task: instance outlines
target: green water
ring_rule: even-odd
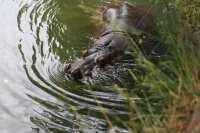
[[[78,131],[86,133],[103,133],[109,130],[108,124],[103,116],[101,107],[104,107],[104,112],[111,116],[121,116],[122,120],[127,118],[127,108],[123,98],[114,92],[108,87],[94,87],[78,84],[71,81],[67,81],[64,76],[63,69],[64,62],[72,60],[74,57],[79,55],[80,51],[87,47],[91,37],[95,37],[95,26],[91,19],[91,14],[85,12],[79,5],[95,8],[103,2],[103,0],[96,1],[92,0],[0,0],[0,49],[0,82],[0,133],[28,133],[33,132],[72,133]]]

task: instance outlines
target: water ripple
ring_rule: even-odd
[[[128,109],[126,105],[125,98],[121,96],[109,86],[91,86],[85,85],[71,81],[66,81],[63,70],[63,64],[66,58],[71,59],[79,53],[83,48],[87,47],[89,41],[88,37],[94,36],[94,27],[93,27],[89,17],[79,6],[82,1],[56,0],[29,0],[21,3],[17,18],[18,28],[22,35],[18,48],[21,54],[23,62],[23,67],[28,79],[36,88],[39,93],[44,93],[44,97],[39,96],[37,93],[29,94],[27,95],[40,106],[43,111],[38,112],[38,116],[32,116],[31,121],[46,132],[74,132],[79,130],[85,132],[105,132],[109,126],[105,120],[105,114],[114,119],[114,116],[120,116],[126,119],[128,115],[127,112]],[[91,2],[93,5],[95,2]]]

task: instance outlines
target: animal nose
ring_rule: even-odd
[[[66,64],[64,67],[64,71],[67,75],[69,78],[74,79],[78,79],[76,80],[82,79],[83,76],[81,70],[79,69],[75,70],[71,69],[72,67],[73,66],[69,63],[70,64]]]

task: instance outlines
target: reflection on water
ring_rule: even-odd
[[[95,7],[104,1],[99,2],[88,0],[39,0],[20,0],[16,1],[8,0],[0,0],[0,24],[1,28],[0,35],[0,61],[2,65],[0,67],[0,78],[1,82],[0,87],[0,129],[1,133],[9,133],[14,132],[25,133],[33,131],[62,133],[81,131],[87,133],[104,132],[108,130],[109,124],[105,119],[105,114],[109,116],[110,120],[114,120],[116,115],[123,119],[127,119],[127,107],[123,97],[119,96],[111,87],[89,86],[75,83],[71,81],[66,81],[63,71],[63,65],[66,59],[70,60],[77,56],[80,51],[88,46],[89,38],[95,37],[95,29],[91,21],[90,15],[84,12],[80,7],[81,4],[91,7]],[[116,120],[112,123],[117,124]]]

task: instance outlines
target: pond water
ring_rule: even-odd
[[[80,0],[0,0],[0,64],[1,62],[0,71],[0,133],[27,133],[34,132],[71,133],[80,131],[86,133],[103,133],[109,130],[109,122],[106,121],[106,115],[115,116],[121,116],[122,120],[127,118],[127,107],[123,98],[117,94],[109,87],[97,87],[74,83],[65,79],[63,71],[64,61],[73,59],[82,50],[87,47],[91,37],[95,37],[95,27],[91,20],[90,15],[83,10],[80,5],[94,8],[104,1]],[[115,126],[114,122],[111,123]]]

